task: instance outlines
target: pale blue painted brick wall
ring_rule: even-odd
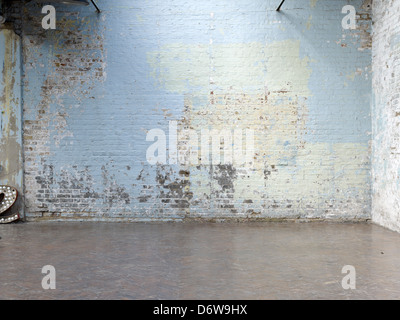
[[[107,219],[126,218],[133,219],[210,218],[303,218],[366,219],[370,217],[369,143],[371,127],[370,121],[371,66],[369,1],[352,1],[358,12],[358,30],[343,30],[341,9],[348,1],[287,0],[280,13],[275,11],[278,1],[162,1],[98,0],[103,12],[99,16],[92,7],[77,8],[57,6],[57,30],[41,30],[40,5],[29,4],[23,12],[22,32],[24,59],[24,131],[26,202],[28,219],[46,217]],[[255,131],[256,154],[252,168],[223,165],[148,165],[145,151],[153,143],[145,141],[147,132],[155,127],[168,131],[168,123],[176,120],[180,128],[249,128]]]

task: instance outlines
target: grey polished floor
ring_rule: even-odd
[[[372,224],[298,223],[200,223],[159,223],[152,224],[136,223],[52,222],[48,223],[20,223],[0,226],[0,299],[400,299],[400,234],[388,230]],[[42,268],[46,265],[53,265],[56,271],[56,290],[46,290],[42,289]],[[342,268],[346,265],[354,266],[356,273],[356,289],[345,290],[342,286]]]

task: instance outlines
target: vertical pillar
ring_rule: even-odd
[[[7,29],[0,29],[0,116],[0,185],[9,185],[17,189],[19,196],[17,201],[11,210],[20,214],[21,218],[24,218],[23,197],[23,171],[22,116],[21,75],[21,39],[13,30]]]

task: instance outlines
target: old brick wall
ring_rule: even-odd
[[[28,219],[86,219],[109,220],[125,218],[135,220],[201,218],[283,218],[370,219],[371,202],[369,146],[371,126],[370,114],[371,74],[370,1],[351,1],[357,12],[357,30],[343,30],[341,8],[349,3],[344,0],[306,0],[286,1],[280,13],[275,11],[278,1],[252,0],[230,1],[164,1],[98,0],[103,12],[97,15],[93,7],[57,6],[57,30],[43,30],[41,26],[41,6],[32,2],[21,4],[21,27],[24,66],[23,77],[25,179],[26,210]],[[205,163],[206,153],[184,134],[188,129],[200,135],[201,130],[254,130],[254,153],[251,164],[222,163]],[[157,128],[165,133],[168,148],[166,163],[150,164],[146,155],[154,141],[146,141],[147,134]],[[198,161],[174,161],[174,142],[178,151],[194,154]],[[175,123],[177,128],[178,138],[169,130]],[[224,147],[231,145],[226,138]]]
[[[374,2],[373,8],[374,20],[373,43],[373,105],[372,109],[373,131],[372,172],[372,216],[374,221],[394,230],[400,231],[400,203],[399,199],[400,191],[400,133],[399,129],[400,121],[400,37],[400,2],[392,0],[385,1],[379,0]]]

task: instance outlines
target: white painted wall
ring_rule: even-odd
[[[373,86],[372,119],[373,140],[372,147],[372,218],[374,222],[391,229],[400,232],[400,19],[400,1],[396,0],[373,1],[373,47],[372,52]]]

